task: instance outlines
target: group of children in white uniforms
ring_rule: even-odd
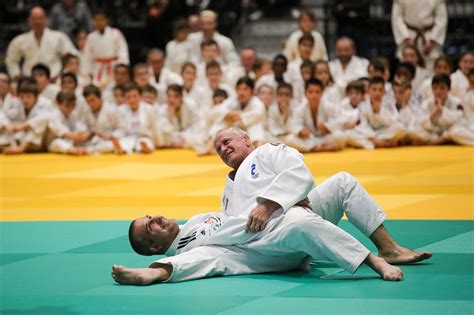
[[[5,153],[18,153],[49,148],[54,152],[78,154],[113,152],[120,153],[142,152],[147,153],[160,148],[192,148],[199,154],[213,153],[211,141],[214,134],[220,129],[233,126],[246,130],[257,146],[270,141],[283,142],[304,152],[333,151],[349,147],[370,149],[378,147],[392,147],[404,144],[439,144],[450,142],[466,145],[474,144],[472,97],[474,86],[472,75],[474,56],[468,52],[462,55],[459,62],[459,70],[452,74],[446,57],[439,57],[434,64],[434,77],[422,79],[419,89],[415,88],[415,79],[421,72],[409,62],[411,51],[409,47],[403,50],[407,61],[399,64],[393,83],[387,82],[390,76],[387,63],[377,61],[370,63],[354,54],[353,42],[347,38],[340,38],[336,45],[337,59],[327,63],[327,50],[314,30],[315,20],[313,15],[303,11],[299,20],[301,29],[290,36],[283,54],[274,57],[270,74],[244,68],[238,61],[231,41],[215,31],[215,15],[206,11],[202,13],[203,31],[192,35],[186,25],[177,23],[176,42],[170,42],[168,56],[156,48],[148,52],[147,64],[137,64],[133,69],[132,79],[121,35],[107,26],[107,21],[102,14],[95,16],[98,29],[88,37],[88,58],[65,55],[62,72],[54,85],[47,66],[41,64],[33,66],[32,75],[37,81],[39,91],[36,102],[43,111],[61,108],[60,91],[74,89],[75,99],[66,98],[76,105],[68,120],[76,120],[72,123],[61,122],[71,131],[81,133],[80,139],[54,142],[69,143],[75,148],[50,146],[52,134],[64,140],[64,133],[51,133],[48,126],[58,129],[56,124],[46,124],[44,128],[38,128],[36,124],[17,126],[36,114],[37,108],[28,113],[18,86],[18,98],[8,93],[1,95],[2,107],[1,119],[3,127],[0,134]],[[94,40],[101,42],[101,35],[109,40],[117,36],[121,38],[110,56],[101,57],[92,51],[101,45],[94,45]],[[80,60],[90,60],[88,67],[96,88],[88,83],[81,70]],[[14,106],[23,106],[27,115],[20,119],[12,113]],[[23,145],[22,136],[34,132],[34,144]],[[59,115],[56,109],[50,119]]]

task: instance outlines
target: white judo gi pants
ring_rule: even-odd
[[[386,215],[353,176],[343,172],[332,177],[311,191],[309,197],[315,213],[303,207],[292,207],[284,215],[280,223],[263,231],[260,239],[246,244],[233,246],[209,245],[198,247],[178,255],[161,259],[149,266],[154,268],[160,264],[170,264],[174,267],[168,282],[176,282],[215,276],[287,271],[297,269],[308,269],[308,256],[318,260],[330,260],[351,273],[355,272],[369,254],[369,250],[353,237],[336,226],[344,214],[364,235],[369,236],[383,223]]]

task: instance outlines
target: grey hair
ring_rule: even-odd
[[[227,127],[229,128],[224,128],[217,131],[214,138],[215,139],[221,132],[228,131],[228,130],[239,135],[243,137],[246,137],[250,139],[250,138],[247,132],[242,129],[238,127]]]

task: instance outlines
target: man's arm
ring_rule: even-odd
[[[305,164],[303,157],[298,151],[283,144],[276,144],[268,146],[266,159],[275,176],[271,183],[258,195],[256,200],[258,204],[250,213],[248,219],[247,230],[251,232],[257,232],[263,230],[266,226],[268,220],[276,210],[281,208],[285,211],[299,202],[305,199],[313,187],[314,181],[311,173]]]

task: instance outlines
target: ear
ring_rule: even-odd
[[[156,245],[151,245],[149,248],[149,252],[156,254],[161,252],[162,248],[162,245],[158,245],[158,244]]]

